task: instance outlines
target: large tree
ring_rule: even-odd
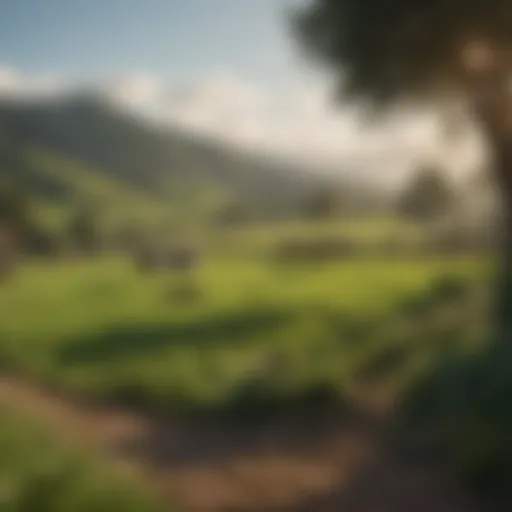
[[[313,57],[318,59],[339,78],[339,92],[349,99],[356,99],[377,112],[404,102],[410,104],[416,102],[423,105],[433,100],[442,106],[456,102],[465,105],[480,126],[489,146],[495,178],[502,195],[505,215],[505,270],[500,280],[498,340],[512,340],[512,99],[509,86],[512,67],[512,0],[309,0],[297,11],[294,24],[305,47]]]

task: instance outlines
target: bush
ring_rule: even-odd
[[[419,318],[417,319],[425,318],[431,313],[440,308],[448,304],[457,302],[462,300],[466,297],[470,296],[471,287],[471,282],[464,278],[457,276],[448,275],[442,276],[432,283],[429,290],[425,293],[415,294],[405,298],[400,305],[399,310],[405,317],[410,319]]]
[[[398,199],[397,210],[403,215],[421,221],[432,221],[443,217],[449,212],[455,201],[455,195],[450,185],[445,178],[445,174],[442,169],[430,167],[423,167],[418,170],[411,181]]]
[[[339,237],[337,238],[301,238],[284,240],[279,243],[275,249],[274,256],[277,261],[286,262],[322,262],[350,257],[356,255],[356,248],[354,242],[344,238]]]
[[[260,422],[265,422],[280,416],[294,416],[303,421],[309,417],[317,417],[322,411],[331,412],[338,410],[345,405],[341,394],[332,383],[312,383],[299,389],[282,389],[259,378],[250,378],[241,383],[234,391],[222,412],[223,415],[238,423],[254,424]]]
[[[329,187],[320,189],[313,193],[311,195],[303,206],[303,211],[306,218],[317,219],[327,219],[335,217],[343,211],[343,199],[339,190],[338,191],[334,185]]]
[[[477,229],[454,225],[449,224],[439,227],[431,232],[427,238],[425,250],[429,253],[440,254],[463,254],[469,252],[474,252],[491,251],[497,248],[498,235],[494,229]]]
[[[431,296],[433,300],[439,302],[454,301],[462,298],[467,295],[470,289],[470,283],[467,279],[457,276],[442,276],[436,280],[431,289]]]
[[[99,219],[95,209],[93,205],[87,205],[83,206],[79,206],[70,218],[68,228],[68,236],[74,248],[84,255],[90,255],[98,253],[102,249],[103,243]]]
[[[441,448],[456,473],[474,489],[504,498],[512,503],[512,493],[509,485],[512,480],[512,411],[510,404],[512,393],[512,346],[489,346],[484,352],[467,357],[454,359],[440,366],[416,385],[405,401],[402,409],[405,428],[411,432],[422,433],[426,431],[434,434],[423,449],[430,451],[436,447]]]

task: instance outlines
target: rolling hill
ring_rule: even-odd
[[[62,204],[78,196],[91,195],[110,205],[121,205],[133,213],[167,210],[177,205],[197,211],[199,202],[206,208],[221,201],[235,201],[256,217],[281,217],[296,214],[312,192],[321,187],[332,186],[332,179],[310,170],[281,163],[259,155],[252,155],[204,138],[197,137],[175,128],[158,126],[121,110],[100,97],[89,94],[77,94],[57,99],[0,102],[0,172],[50,204]],[[341,179],[334,184],[347,192],[354,185],[345,183]]]
[[[112,187],[135,191],[139,195],[166,200],[183,197],[208,188],[222,189],[249,203],[261,205],[263,210],[281,211],[289,208],[300,199],[317,179],[300,172],[291,171],[269,162],[222,147],[206,140],[201,140],[172,129],[158,128],[129,115],[96,98],[83,96],[43,102],[0,103],[0,126],[3,144],[3,171],[52,200],[65,199],[73,188],[104,191]]]

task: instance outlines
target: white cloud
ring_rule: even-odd
[[[192,87],[185,93],[171,99],[166,109],[169,120],[187,127],[251,149],[287,155],[296,153],[300,157],[307,153],[320,157],[339,150],[344,145],[342,140],[350,136],[346,117],[329,113],[318,91],[306,89],[271,91],[262,86],[244,83],[226,75],[218,75],[198,86]]]
[[[199,83],[181,90],[166,90],[165,84],[156,75],[139,73],[94,85],[107,97],[121,107],[152,116],[162,122],[174,124],[188,130],[210,136],[245,149],[286,158],[308,165],[312,169],[319,168],[358,173],[363,177],[376,182],[395,183],[415,164],[426,160],[440,162],[456,171],[467,168],[483,156],[476,134],[472,133],[457,146],[447,144],[438,129],[439,125],[431,114],[400,115],[377,127],[363,127],[359,121],[357,110],[345,108],[336,111],[330,101],[326,84],[308,83],[277,89],[240,80],[233,74],[224,72],[215,74]],[[0,97],[30,97],[61,93],[74,87],[73,81],[54,76],[29,76],[8,67],[0,67]]]
[[[33,75],[23,74],[14,68],[0,65],[0,97],[6,99],[44,97],[58,95],[74,85],[71,81],[58,76],[49,74],[45,75],[39,74]]]
[[[185,127],[228,140],[236,141],[238,137],[242,139],[257,137],[257,133],[260,128],[259,124],[267,117],[269,95],[263,88],[239,81],[224,73],[219,73],[208,79],[204,83],[189,87],[178,94],[172,94],[164,109],[167,119]]]
[[[105,91],[108,97],[117,104],[130,108],[149,108],[160,103],[163,85],[159,78],[150,74],[136,74],[138,75],[127,76],[115,79],[105,86]]]
[[[14,94],[20,87],[20,78],[18,74],[14,69],[7,67],[0,67],[0,95],[5,97]]]
[[[426,161],[439,163],[455,172],[472,166],[480,151],[474,139],[465,138],[461,145],[448,144],[439,129],[439,120],[430,113],[399,115],[377,127],[364,127],[360,121],[357,110],[345,108],[336,111],[329,99],[327,88],[318,83],[274,91],[243,82],[228,75],[218,75],[171,98],[165,109],[168,119],[176,124],[252,150],[287,157],[315,167],[330,168],[334,172],[345,169],[360,173],[369,179],[387,182],[399,180],[412,167]]]

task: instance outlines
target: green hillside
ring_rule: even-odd
[[[169,203],[187,205],[197,211],[199,201],[203,210],[223,201],[234,198],[254,215],[280,216],[295,212],[303,203],[304,199],[322,180],[317,176],[299,169],[291,169],[271,161],[226,148],[207,140],[203,140],[171,128],[159,128],[120,111],[98,98],[83,96],[44,102],[11,102],[0,104],[0,132],[2,147],[2,160],[1,171],[51,202],[62,202],[77,194],[98,196],[118,204],[125,202],[130,204],[130,210],[148,212]]]

